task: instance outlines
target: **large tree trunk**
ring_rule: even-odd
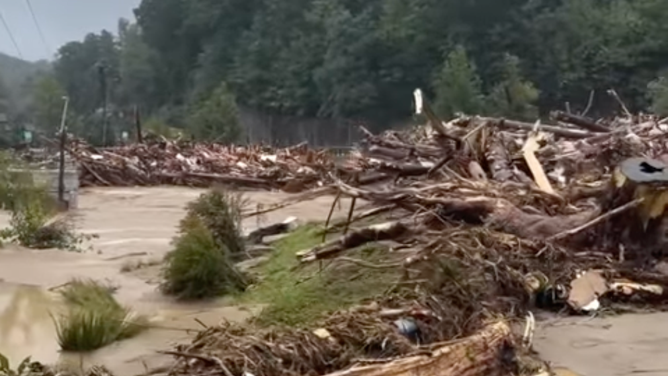
[[[422,355],[399,359],[388,363],[354,367],[344,371],[333,373],[326,376],[411,376],[415,375],[430,376],[503,376],[516,373],[516,368],[513,343],[509,326],[505,323],[500,322],[488,326],[479,333],[451,344],[447,344],[437,348],[427,355]]]

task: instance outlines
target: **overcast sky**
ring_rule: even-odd
[[[14,37],[23,58],[32,61],[43,59],[51,59],[54,52],[62,45],[73,40],[81,40],[87,33],[100,31],[106,29],[116,34],[119,17],[134,19],[132,11],[142,0],[30,0],[38,22],[46,40],[46,46],[42,41],[30,14],[26,0],[0,0],[0,12],[6,21]],[[18,57],[19,53],[12,43],[4,26],[0,21],[0,51]]]

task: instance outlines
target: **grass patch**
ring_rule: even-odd
[[[113,296],[114,289],[94,281],[73,280],[67,285],[60,292],[68,307],[68,312],[55,319],[58,343],[63,351],[90,351],[98,349],[119,340],[133,337],[143,330],[147,323],[146,318],[135,313],[118,303]]]
[[[321,239],[320,226],[308,225],[298,229],[293,233],[275,244],[277,251],[269,260],[258,267],[257,271],[261,276],[261,281],[251,289],[242,299],[253,302],[269,304],[255,320],[262,325],[276,325],[299,326],[307,325],[321,318],[328,313],[355,305],[384,293],[398,281],[399,275],[397,269],[373,269],[361,267],[351,263],[336,261],[326,266],[331,261],[323,261],[323,271],[319,272],[320,266],[317,262],[301,266],[295,255],[296,252],[319,244]],[[375,244],[348,251],[347,256],[377,264],[387,258],[386,249]]]

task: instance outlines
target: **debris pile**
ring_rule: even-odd
[[[531,310],[538,308],[584,313],[598,310],[602,306],[627,309],[650,304],[657,308],[666,307],[668,278],[662,252],[665,247],[663,218],[668,192],[668,124],[652,116],[628,116],[605,122],[562,112],[552,113],[553,125],[533,124],[513,120],[464,116],[444,124],[416,92],[417,112],[426,116],[429,125],[404,132],[386,132],[377,136],[364,129],[365,141],[334,173],[318,167],[311,167],[324,186],[310,192],[337,193],[332,209],[341,196],[353,197],[346,223],[326,224],[325,231],[336,234],[322,244],[296,254],[303,265],[324,261],[353,263],[360,268],[397,268],[402,276],[393,289],[367,306],[337,313],[318,328],[250,333],[228,326],[206,330],[193,343],[171,352],[178,360],[170,375],[223,374],[227,376],[312,375],[334,372],[338,375],[487,375],[532,374],[544,365],[540,364],[530,370],[520,367],[521,350],[530,347],[534,324]],[[378,240],[392,244],[385,263],[369,263],[346,256],[346,251]],[[505,320],[527,317],[527,328],[521,342],[511,336]],[[364,202],[373,208],[354,215],[356,202]],[[297,162],[285,171],[299,171]],[[231,174],[229,167],[216,172]],[[278,160],[294,160],[291,154]]]
[[[334,169],[334,159],[324,150],[314,150],[303,144],[288,148],[280,149],[263,146],[235,146],[162,140],[158,142],[109,148],[94,148],[79,141],[72,143],[69,150],[80,166],[80,180],[82,186],[111,186],[158,185],[165,184],[191,186],[209,186],[214,183],[265,189],[281,189],[292,193],[323,184],[323,179],[327,177],[327,172]]]

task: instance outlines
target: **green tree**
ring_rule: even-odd
[[[476,72],[475,66],[469,60],[466,51],[462,46],[458,46],[448,54],[442,67],[435,80],[434,90],[436,94],[435,104],[435,108],[439,115],[445,118],[452,118],[456,113],[461,112],[467,114],[478,114],[482,108],[482,101],[481,82]]]
[[[530,120],[535,119],[538,115],[538,110],[535,104],[539,96],[539,92],[531,82],[527,81],[523,78],[520,70],[519,61],[517,57],[510,55],[506,55],[504,61],[504,66],[502,80],[495,85],[487,97],[487,101],[489,104],[489,110],[493,115],[524,120]]]
[[[158,74],[159,66],[156,53],[143,41],[141,31],[137,24],[121,23],[119,30],[120,55],[119,68],[120,83],[118,100],[122,106],[128,107],[136,105],[145,110],[151,111],[158,107],[163,95],[156,86],[159,80]]]
[[[50,134],[54,134],[59,129],[60,121],[62,114],[64,91],[56,79],[50,74],[39,79],[35,85],[33,95],[35,123],[36,126]]]
[[[77,112],[83,114],[89,114],[102,107],[103,101],[103,86],[101,82],[100,67],[104,66],[105,71],[108,99],[113,102],[115,98],[114,91],[118,89],[119,73],[119,47],[114,37],[110,32],[103,31],[99,34],[88,34],[83,41],[70,42],[62,46],[58,51],[57,59],[54,65],[55,76],[70,97],[70,106]]]
[[[189,130],[195,138],[199,140],[219,142],[233,142],[239,139],[241,133],[238,110],[235,97],[226,84],[222,83],[209,97],[195,104],[188,121],[189,126]]]

